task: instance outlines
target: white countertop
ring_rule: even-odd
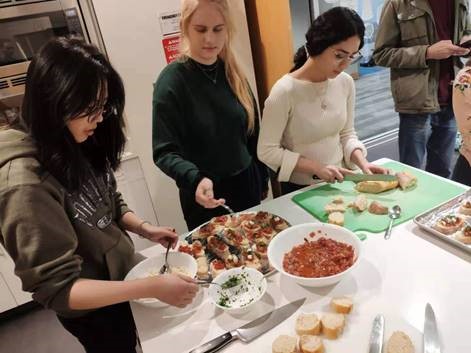
[[[232,316],[215,307],[207,296],[207,289],[202,289],[193,304],[185,309],[169,308],[151,309],[132,302],[132,309],[144,353],[164,352],[169,353],[187,352],[193,348],[223,333],[234,329],[282,305],[303,297],[308,298],[298,312],[314,312],[319,314],[329,311],[330,298],[345,295],[352,296],[355,308],[347,318],[347,325],[341,337],[335,341],[325,340],[326,353],[354,353],[367,352],[372,321],[378,313],[384,314],[386,325],[385,340],[396,330],[402,330],[411,337],[418,353],[422,353],[422,336],[425,304],[431,303],[435,312],[442,345],[442,353],[460,353],[471,352],[471,341],[469,337],[471,330],[471,255],[438,239],[432,234],[425,233],[410,221],[393,228],[391,240],[383,240],[383,234],[368,234],[368,238],[363,242],[363,255],[358,266],[343,280],[336,285],[322,288],[309,288],[300,286],[290,279],[277,273],[269,277],[267,293],[246,315]],[[284,322],[248,344],[236,340],[221,351],[227,353],[243,352],[254,353],[269,353],[274,339],[281,334],[295,335],[294,326],[297,313]],[[291,194],[262,204],[259,208],[283,217],[293,224],[316,221],[313,217],[290,200]],[[163,251],[160,245],[142,251],[145,256],[152,256]]]

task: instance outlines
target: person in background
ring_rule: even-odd
[[[231,45],[235,30],[226,0],[183,0],[181,12],[181,57],[162,71],[154,87],[153,104],[153,156],[155,164],[165,173],[175,180],[178,187],[181,205],[188,228],[193,229],[213,217],[228,213],[220,205],[226,202],[233,210],[240,211],[259,204],[266,195],[268,184],[268,174],[265,166],[257,160],[256,151],[259,127],[257,108],[250,87],[231,49]]]
[[[183,307],[190,303],[198,291],[198,287],[190,277],[175,275],[164,275],[131,281],[123,281],[126,274],[140,260],[126,231],[130,231],[162,244],[176,246],[177,235],[172,228],[155,226],[141,219],[128,208],[117,190],[113,172],[118,167],[125,142],[123,113],[125,98],[121,78],[97,48],[76,38],[58,38],[47,43],[32,60],[28,68],[21,120],[21,129],[0,130],[0,241],[15,262],[15,273],[20,277],[24,290],[33,293],[33,299],[47,308],[54,310],[63,326],[80,341],[88,353],[109,352],[134,353],[137,340],[135,325],[128,301],[132,299],[154,297],[175,306]]]
[[[470,34],[470,23],[468,19],[468,0],[428,0],[420,1],[398,0],[387,0],[384,5],[377,34],[373,57],[377,65],[391,68],[391,88],[396,110],[399,114],[400,121],[399,130],[399,151],[400,161],[417,168],[425,167],[426,171],[448,178],[451,172],[456,136],[456,123],[451,104],[451,82],[454,78],[456,70],[462,66],[458,56],[467,54],[469,50],[458,46],[460,42],[471,38],[463,36]]]
[[[468,60],[465,67],[458,73],[455,79],[453,87],[453,109],[456,117],[458,129],[462,137],[462,143],[460,147],[460,154],[456,162],[452,176],[453,180],[466,185],[471,186],[471,111],[471,60]]]
[[[328,182],[343,181],[344,175],[352,173],[351,169],[359,168],[365,173],[386,173],[386,169],[373,165],[366,160],[366,149],[358,139],[354,127],[355,87],[351,76],[343,72],[356,57],[363,44],[364,24],[356,12],[344,7],[335,7],[324,13],[314,20],[306,34],[306,44],[297,51],[291,73],[285,75],[275,83],[265,104],[258,147],[258,157],[277,173],[284,194],[314,183],[313,176]]]

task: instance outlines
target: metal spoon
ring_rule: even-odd
[[[165,261],[161,268],[160,267],[159,274],[164,274],[169,271],[168,256],[169,250],[171,246],[171,242],[169,240],[167,247],[165,257]]]
[[[396,205],[389,209],[388,213],[390,220],[389,224],[384,236],[384,239],[389,239],[391,235],[391,233],[393,222],[394,220],[399,218],[401,214],[401,209],[399,205]]]

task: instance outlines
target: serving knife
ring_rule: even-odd
[[[369,345],[369,353],[381,353],[382,351],[383,342],[384,336],[384,326],[385,322],[382,314],[376,316],[373,322],[370,338]]]
[[[222,335],[215,338],[192,350],[188,353],[213,353],[218,351],[228,344],[236,339],[239,339],[243,342],[248,343],[262,334],[276,326],[285,320],[298,310],[304,302],[306,298],[303,298],[285,305],[270,312],[230,332],[227,332]]]
[[[423,332],[424,353],[441,353],[438,331],[437,326],[435,315],[432,307],[428,302],[425,309],[424,334]]]
[[[347,181],[359,182],[364,181],[396,181],[398,180],[397,176],[393,175],[385,174],[364,174],[358,173],[360,174],[348,174],[344,176],[344,180]]]

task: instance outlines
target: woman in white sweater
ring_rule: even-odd
[[[335,7],[316,18],[306,34],[306,44],[298,50],[294,58],[294,66],[290,73],[285,75],[277,81],[265,103],[257,152],[260,159],[278,174],[278,179],[281,183],[283,194],[314,183],[318,178],[328,182],[342,181],[344,176],[358,167],[365,173],[386,173],[385,169],[371,164],[366,159],[366,149],[358,139],[354,127],[355,85],[352,78],[343,71],[358,54],[359,49],[363,46],[364,26],[363,22],[356,12],[344,7]]]

